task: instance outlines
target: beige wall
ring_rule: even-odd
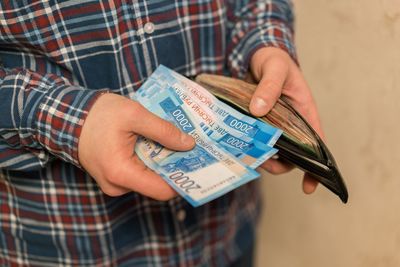
[[[302,68],[317,101],[330,148],[336,158],[349,189],[349,203],[345,206],[332,194],[322,187],[312,196],[304,196],[300,190],[300,172],[294,172],[284,176],[263,176],[266,203],[259,234],[257,266],[280,267],[348,267],[375,267],[400,266],[400,181],[399,177],[400,157],[400,0],[296,0],[297,26],[297,45]]]

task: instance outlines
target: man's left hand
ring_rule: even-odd
[[[270,111],[280,96],[284,94],[293,106],[307,121],[319,135],[324,140],[324,135],[321,127],[316,105],[311,92],[300,70],[296,64],[286,52],[280,49],[272,47],[266,47],[258,50],[252,57],[250,63],[251,74],[258,83],[258,85],[250,103],[250,110],[252,114],[259,117],[264,115]],[[293,166],[278,159],[270,159],[261,166],[272,174],[279,174],[287,172],[291,170]],[[313,179],[306,173],[303,180],[303,191],[307,194],[313,193],[318,185],[317,181]]]

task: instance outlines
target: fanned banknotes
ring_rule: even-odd
[[[158,173],[181,195],[195,207],[201,205],[218,197],[258,177],[260,175],[254,170],[242,163],[233,155],[224,150],[219,144],[211,139],[202,129],[198,120],[178,96],[173,88],[168,86],[156,94],[150,96],[145,93],[147,87],[143,86],[138,90],[135,99],[156,115],[173,123],[183,131],[191,135],[196,141],[196,146],[192,151],[183,152],[171,151],[154,142],[143,137],[139,138],[135,147],[135,151],[146,165]]]
[[[151,140],[141,137],[137,141],[135,151],[145,164],[160,175],[167,182],[182,196],[194,206],[199,206],[224,194],[260,176],[254,169],[279,151],[273,146],[282,134],[282,130],[241,113],[220,101],[205,89],[188,79],[161,65],[136,92],[135,99],[150,111],[162,118],[172,122],[183,131],[191,135],[196,141],[196,145],[193,150],[185,152],[172,151]]]
[[[142,104],[152,103],[154,97],[168,88],[173,88],[187,109],[189,113],[199,121],[199,125],[208,136],[241,161],[252,168],[255,168],[272,156],[278,152],[273,146],[282,133],[282,130],[241,113],[220,101],[214,96],[196,83],[169,69],[164,66],[160,65],[153,73],[138,91],[136,94]]]
[[[292,163],[310,174],[318,181],[340,197],[345,204],[348,198],[348,192],[338,167],[331,152],[313,129],[291,105],[283,97],[277,101],[274,108],[265,116],[258,119],[269,123],[283,130],[283,134],[275,145],[279,150],[278,155],[282,158]],[[220,99],[244,113],[249,114],[249,104],[256,87],[256,85],[235,79],[216,75],[202,74],[196,77],[196,82],[203,86]]]

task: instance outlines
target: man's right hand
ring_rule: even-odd
[[[119,95],[109,93],[101,95],[90,110],[83,126],[79,141],[78,151],[80,164],[96,181],[104,193],[111,196],[119,196],[131,191],[136,192],[158,200],[167,200],[176,196],[176,192],[157,174],[145,166],[134,152],[134,148],[138,135],[144,136],[161,144],[169,149],[181,151],[189,150],[194,147],[195,143],[193,138],[182,132],[172,124],[158,117],[147,110],[143,106],[136,102]]]

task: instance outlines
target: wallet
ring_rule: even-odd
[[[340,171],[331,152],[315,131],[299,113],[293,108],[288,99],[283,96],[276,103],[270,112],[264,116],[256,118],[282,130],[283,133],[274,146],[279,150],[278,153],[279,159],[282,159],[292,164],[306,172],[335,194],[345,203],[347,203],[348,197],[348,192]],[[254,117],[250,114],[249,107],[250,101],[257,85],[233,78],[218,75],[206,74],[201,74],[195,77],[195,81],[208,90],[220,100],[247,115]]]

